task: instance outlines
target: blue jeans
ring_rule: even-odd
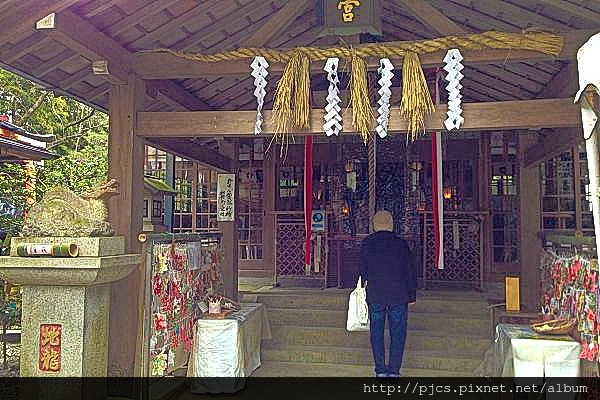
[[[401,367],[405,344],[407,331],[407,324],[408,304],[395,304],[389,305],[373,304],[369,304],[370,330],[370,339],[375,365],[375,374],[391,374],[398,375]],[[385,349],[384,336],[386,312],[389,320],[390,336],[389,363],[387,367],[385,361]]]

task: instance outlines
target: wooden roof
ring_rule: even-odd
[[[129,73],[142,71],[145,78],[153,77],[155,66],[152,62],[155,58],[133,56],[137,51],[162,47],[193,52],[213,52],[245,46],[257,46],[278,48],[310,45],[323,46],[341,44],[338,37],[317,38],[319,28],[313,0],[50,0],[46,1],[10,0],[0,4],[0,63],[18,73],[104,109],[108,108],[108,93],[114,78],[126,79]],[[572,31],[580,45],[595,31],[600,31],[600,2],[588,0],[477,0],[382,0],[384,41],[414,40],[460,33],[496,30],[519,32],[530,27],[557,32]],[[569,58],[512,62],[508,53],[507,59],[491,64],[466,65],[463,94],[466,102],[528,99],[574,95],[576,80],[574,54]],[[242,74],[222,74],[218,66],[214,70],[207,73],[194,73],[179,79],[157,79],[148,81],[147,111],[195,110],[251,110],[256,106],[249,72]],[[35,30],[35,22],[52,12],[56,13],[56,29]],[[93,75],[91,63],[107,59],[110,76]],[[324,90],[323,75],[312,78],[314,98],[317,103]],[[277,76],[276,71],[270,75],[266,108],[270,108]],[[183,71],[194,69],[185,64]]]

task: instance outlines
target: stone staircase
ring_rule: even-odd
[[[347,332],[345,328],[349,290],[275,289],[264,292],[244,295],[244,301],[254,301],[266,304],[272,330],[272,340],[262,342],[262,357],[263,367],[256,371],[255,376],[373,376],[373,364],[368,332]],[[489,317],[485,295],[479,293],[450,291],[421,291],[418,295],[418,302],[409,307],[408,333],[402,372],[403,376],[471,376],[483,359],[483,355],[490,344],[489,331]],[[386,344],[390,343],[386,328]]]

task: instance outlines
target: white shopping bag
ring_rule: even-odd
[[[366,299],[366,289],[362,287],[361,281],[361,277],[359,276],[356,288],[350,294],[348,311],[347,324],[347,331],[369,331],[369,324],[368,307]]]

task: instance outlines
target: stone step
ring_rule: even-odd
[[[358,365],[342,364],[320,363],[283,362],[275,361],[266,361],[251,375],[254,377],[372,377],[374,373],[373,365]],[[402,368],[401,372],[402,376],[411,377],[457,377],[466,375],[457,371],[449,371],[426,369]]]
[[[408,330],[429,330],[451,335],[456,334],[489,335],[489,320],[485,318],[450,316],[444,313],[420,313],[415,312],[409,313],[408,320]],[[347,317],[347,311],[329,310],[299,309],[269,308],[268,311],[269,320],[273,326],[301,326],[324,327],[332,327],[345,328]]]
[[[361,348],[306,346],[272,347],[266,343],[261,350],[261,359],[265,361],[317,363],[373,366],[373,361],[371,349]],[[480,365],[482,358],[476,358],[457,355],[451,356],[442,351],[406,351],[403,360],[403,367],[411,369],[426,369],[442,371],[460,371],[469,376]]]
[[[369,332],[348,332],[345,328],[327,327],[305,327],[273,325],[271,343],[282,347],[289,346],[331,346],[370,349]],[[467,353],[477,355],[483,354],[491,344],[488,336],[479,336],[467,334],[463,335],[451,335],[426,331],[410,330],[407,336],[406,348],[417,350],[443,350],[451,354],[463,354]],[[386,347],[389,344],[389,330],[385,332]]]
[[[265,304],[267,308],[286,308],[309,309],[336,310],[347,310],[348,306],[348,299],[349,295],[343,296],[336,296],[330,295],[314,297],[303,295],[261,295],[256,297],[256,302]],[[442,312],[450,314],[487,317],[489,314],[487,302],[471,300],[451,300],[435,297],[422,297],[418,299],[417,303],[409,305],[409,310],[415,312]]]

